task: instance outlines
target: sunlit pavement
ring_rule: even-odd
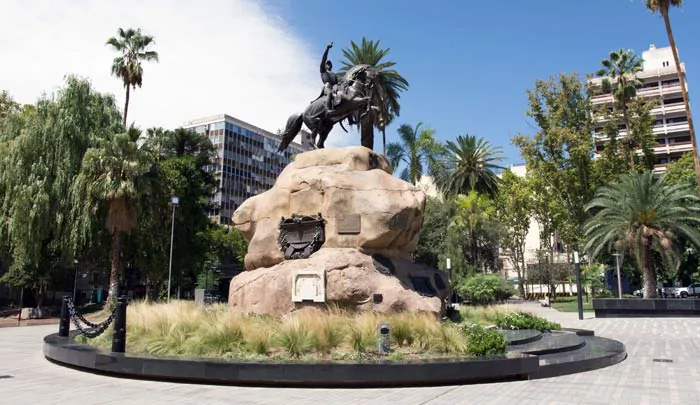
[[[700,404],[700,318],[595,319],[587,312],[584,321],[578,321],[576,313],[563,313],[531,303],[522,303],[521,307],[569,327],[591,329],[598,335],[622,341],[627,345],[628,358],[620,364],[600,370],[549,379],[502,383],[440,387],[384,389],[314,389],[258,388],[167,383],[105,377],[61,367],[45,360],[42,351],[42,337],[57,331],[57,325],[50,325],[0,328],[0,404],[17,404],[63,403],[72,405],[89,404],[278,404],[434,404],[695,404]],[[654,359],[667,359],[673,362],[655,362]]]

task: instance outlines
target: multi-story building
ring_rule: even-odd
[[[638,97],[657,100],[656,105],[651,112],[656,118],[653,127],[653,132],[656,136],[656,144],[654,148],[655,164],[655,172],[665,172],[667,164],[678,160],[682,154],[693,151],[689,130],[688,118],[684,106],[679,79],[672,52],[671,47],[657,48],[652,44],[648,50],[642,53],[643,65],[643,71],[637,74],[637,78],[642,82],[642,87],[637,91]],[[596,127],[594,134],[596,145],[596,157],[600,156],[609,137],[604,135],[602,127],[603,119],[598,119],[600,125]],[[592,96],[592,104],[599,106],[606,105],[613,106],[613,96],[608,93]],[[601,77],[588,80],[594,86],[600,86],[602,82]],[[620,125],[619,137],[624,138],[627,134],[624,125]],[[681,62],[681,70],[685,77],[685,64]]]
[[[216,174],[219,182],[219,190],[213,199],[216,208],[208,213],[210,218],[220,224],[230,225],[233,212],[248,198],[268,190],[273,186],[279,173],[290,163],[294,155],[310,149],[311,140],[308,133],[303,130],[301,136],[302,144],[292,142],[286,150],[280,153],[275,152],[280,143],[280,136],[225,114],[221,114],[187,121],[183,127],[206,135],[212,142],[217,152],[216,163],[206,169]]]

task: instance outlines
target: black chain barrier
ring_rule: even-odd
[[[64,296],[60,319],[58,337],[70,338],[70,325],[71,320],[79,333],[88,338],[96,338],[103,334],[110,325],[114,324],[112,339],[112,353],[124,353],[126,348],[126,311],[129,299],[125,296],[118,296],[116,305],[112,312],[107,319],[99,323],[94,323],[89,321],[81,314],[80,314],[69,296]]]
[[[69,298],[68,305],[69,313],[72,321],[78,331],[84,336],[88,338],[94,338],[98,337],[105,332],[106,329],[111,325],[115,318],[117,311],[117,307],[115,307],[107,319],[100,323],[93,323],[87,320],[83,315],[79,313],[73,302]],[[81,324],[81,322],[85,324],[86,328]],[[94,329],[89,331],[88,328]]]

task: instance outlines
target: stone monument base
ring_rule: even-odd
[[[446,275],[439,271],[403,258],[393,257],[378,253],[372,254],[351,248],[322,248],[307,259],[288,260],[273,266],[244,272],[231,279],[228,303],[232,310],[248,313],[281,315],[307,307],[335,306],[352,311],[372,310],[383,313],[407,311],[429,313],[439,316],[445,313],[445,299],[449,294],[449,285]]]

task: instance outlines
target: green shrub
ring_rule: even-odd
[[[459,327],[467,340],[467,351],[470,355],[477,356],[499,355],[505,353],[507,343],[505,337],[496,330],[483,328],[482,326],[470,324],[464,324]]]
[[[494,318],[494,322],[498,328],[515,330],[516,329],[529,329],[543,331],[559,330],[562,327],[557,323],[548,321],[548,320],[533,315],[529,313],[519,312],[502,315],[498,315]]]
[[[474,304],[485,305],[492,304],[495,302],[506,300],[512,296],[515,291],[513,285],[506,280],[497,275],[493,275],[477,274],[465,280],[462,284],[458,286],[459,293]]]

